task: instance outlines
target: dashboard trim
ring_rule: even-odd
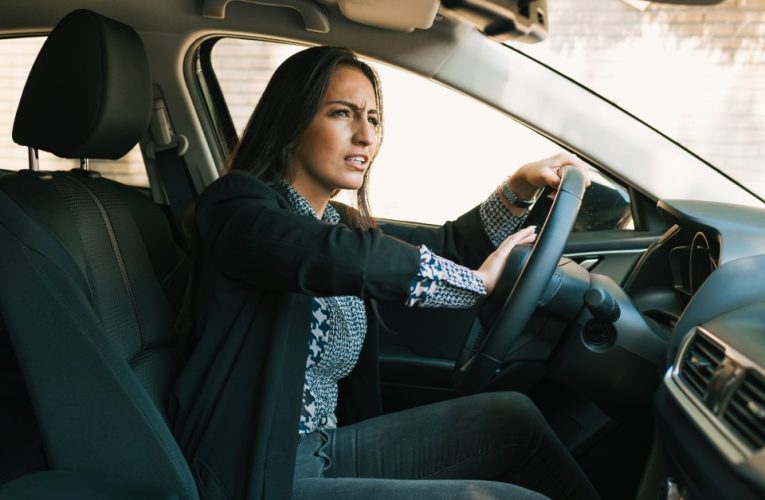
[[[723,347],[725,356],[733,361],[741,367],[733,376],[743,379],[746,370],[753,370],[763,374],[763,369],[757,365],[748,358],[728,345],[706,329],[700,326],[696,326],[693,332],[684,338],[673,364],[667,371],[664,378],[664,383],[668,390],[690,418],[712,442],[728,461],[736,465],[746,461],[757,451],[753,452],[723,423],[722,419],[703,404],[696,395],[692,393],[680,379],[680,366],[686,352],[695,336],[701,332],[705,336],[713,340]]]
[[[638,253],[642,253],[646,251],[646,249],[641,249],[612,250],[597,251],[564,253],[563,256],[568,258],[579,257],[593,257],[609,255],[632,254]]]

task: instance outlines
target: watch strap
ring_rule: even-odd
[[[528,209],[533,205],[536,200],[536,194],[532,199],[528,200],[524,200],[519,198],[512,190],[506,180],[502,185],[502,191],[508,202],[512,205],[519,208]]]

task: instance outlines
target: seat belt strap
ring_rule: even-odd
[[[195,196],[192,190],[192,184],[185,161],[178,153],[178,148],[173,148],[155,153],[156,164],[168,201],[174,224],[180,235],[183,234],[182,228],[183,216],[195,200]]]
[[[188,140],[183,136],[174,133],[160,89],[155,84],[153,106],[150,126],[153,143],[148,147],[149,157],[153,153],[157,170],[167,198],[175,227],[179,234],[183,234],[183,217],[187,210],[193,203],[197,194],[186,163],[183,157],[188,148]]]

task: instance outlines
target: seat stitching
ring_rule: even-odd
[[[72,176],[66,174],[66,178],[70,179],[80,186],[92,199],[95,203],[101,216],[109,237],[111,245],[115,255],[123,282],[127,292],[134,315],[137,323],[140,340],[140,345],[143,346],[145,342],[143,328],[137,306],[133,290],[121,250],[117,241],[115,232],[107,211],[95,193],[84,183]]]

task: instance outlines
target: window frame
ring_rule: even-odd
[[[283,40],[266,37],[250,37],[224,33],[207,36],[198,42],[192,50],[193,79],[206,120],[211,126],[206,134],[213,139],[209,143],[218,166],[219,174],[224,169],[239,138],[235,125],[212,62],[212,53],[217,43],[225,39],[230,39],[298,46],[307,48],[314,45],[310,43]],[[584,160],[608,181],[621,187],[629,195],[629,220],[633,226],[632,231],[652,230],[659,225],[654,220],[640,215],[640,211],[636,209],[635,195],[645,199],[648,204],[654,203],[651,198],[590,159]],[[490,103],[468,95],[472,99],[495,110],[506,118],[515,122],[566,151],[575,152],[560,140],[542,132],[537,128],[498,108]],[[380,217],[380,221],[393,221],[426,226],[436,226],[430,223]],[[410,71],[387,62],[375,61],[405,72]],[[465,94],[441,82],[437,83],[459,94]],[[624,226],[612,228],[618,231],[625,230]]]

